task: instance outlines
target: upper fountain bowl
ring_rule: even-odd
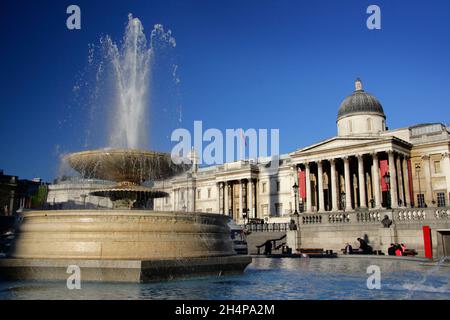
[[[145,181],[152,181],[166,179],[177,174],[179,174],[187,170],[190,166],[187,161],[174,163],[169,153],[131,149],[100,149],[78,152],[67,155],[64,159],[70,166],[81,174],[85,178],[91,178],[114,181],[124,181],[139,184]]]

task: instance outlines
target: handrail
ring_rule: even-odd
[[[286,242],[285,242],[278,246],[276,244],[277,241],[280,241],[286,238],[287,236],[286,234],[279,238],[266,240],[263,244],[259,245],[256,246],[257,250],[257,254],[259,255],[260,253],[260,249],[265,246],[267,242],[272,242],[272,248],[275,250],[279,250],[280,247],[284,244],[286,244]]]
[[[287,235],[286,234],[281,237],[276,239],[271,239],[267,240],[262,244],[258,246],[258,245],[255,247],[259,248],[263,247],[265,244],[265,243],[269,241],[274,242],[282,240],[285,238],[286,238]]]

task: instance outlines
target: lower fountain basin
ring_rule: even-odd
[[[57,211],[29,211],[23,214],[23,220],[18,229],[16,241],[8,259],[0,259],[0,273],[14,279],[67,279],[68,275],[64,269],[73,264],[78,265],[87,276],[83,279],[98,281],[147,281],[216,274],[241,273],[252,260],[248,256],[236,256],[233,249],[226,216],[214,214],[175,212],[159,212],[143,210],[59,210]]]

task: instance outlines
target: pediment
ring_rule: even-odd
[[[348,149],[350,148],[373,144],[382,143],[386,141],[386,138],[382,137],[335,137],[328,139],[312,145],[306,147],[298,150],[292,153],[291,156],[299,155],[305,153],[319,153],[339,149]]]

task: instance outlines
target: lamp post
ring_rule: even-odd
[[[418,203],[419,207],[422,207],[422,205],[421,201],[419,202],[420,197],[421,197],[420,195],[422,194],[421,191],[420,174],[421,168],[420,164],[416,164],[415,167],[416,172],[418,181],[419,189],[419,194],[418,199],[417,199],[419,203]]]
[[[297,204],[298,188],[298,186],[296,182],[292,187],[294,192],[295,198],[295,207],[294,214],[297,215],[298,215]]]
[[[390,175],[387,171],[383,177],[385,182],[388,187],[387,205],[387,209],[391,209],[391,205],[390,188]]]

